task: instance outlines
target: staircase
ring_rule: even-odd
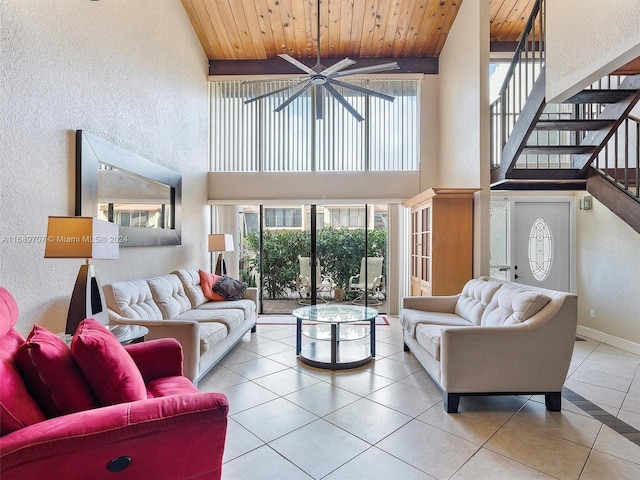
[[[640,233],[640,193],[638,184],[640,157],[640,122],[630,114],[640,98],[640,76],[608,76],[560,103],[547,103],[545,96],[544,35],[544,0],[537,0],[526,30],[523,34],[498,99],[491,107],[492,123],[492,158],[491,189],[499,190],[587,190]]]

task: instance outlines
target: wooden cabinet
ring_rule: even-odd
[[[473,196],[477,189],[432,188],[404,202],[403,206],[411,209],[411,296],[436,295],[449,295],[459,293],[466,282],[473,277]]]

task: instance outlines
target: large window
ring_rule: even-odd
[[[396,99],[390,102],[337,87],[348,101],[366,118],[360,123],[331,96],[324,96],[324,120],[315,120],[313,94],[311,90],[300,96],[280,112],[272,111],[287,99],[291,91],[284,92],[244,105],[244,100],[283,87],[293,82],[280,80],[262,83],[243,85],[241,81],[214,80],[210,81],[211,115],[211,171],[255,172],[260,171],[367,171],[418,170],[419,137],[418,132],[418,80],[350,80],[355,84],[391,95]]]
[[[291,228],[302,229],[302,208],[298,207],[292,208],[273,208],[267,207],[264,209],[265,225],[266,228]]]

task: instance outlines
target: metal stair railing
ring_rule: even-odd
[[[569,128],[565,130],[557,129],[552,126],[545,128],[539,128],[544,124],[559,120],[571,121],[597,120],[607,104],[602,103],[557,103],[545,104],[544,109],[538,120],[538,124],[527,140],[527,146],[544,146],[557,147],[563,145],[580,145],[591,130],[590,129],[576,130]],[[516,168],[535,169],[572,169],[572,154],[553,153],[549,154],[534,154],[523,154],[518,160]],[[618,75],[608,75],[585,87],[583,91],[592,90],[616,90],[625,77]],[[602,120],[602,129],[612,120]]]
[[[640,174],[640,119],[629,114],[616,131],[591,166],[604,178],[635,199],[640,202],[640,185],[638,181]]]
[[[506,142],[514,127],[532,89],[545,64],[545,0],[537,0],[518,44],[498,97],[490,106],[491,146],[491,169],[501,168],[502,160],[502,152]]]

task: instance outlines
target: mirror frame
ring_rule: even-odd
[[[96,217],[98,201],[98,163],[103,163],[115,168],[151,181],[169,186],[171,194],[171,229],[164,229],[137,227],[119,226],[120,247],[141,246],[181,245],[181,218],[182,176],[178,174],[96,136],[80,130],[76,130],[76,202],[75,215]]]

